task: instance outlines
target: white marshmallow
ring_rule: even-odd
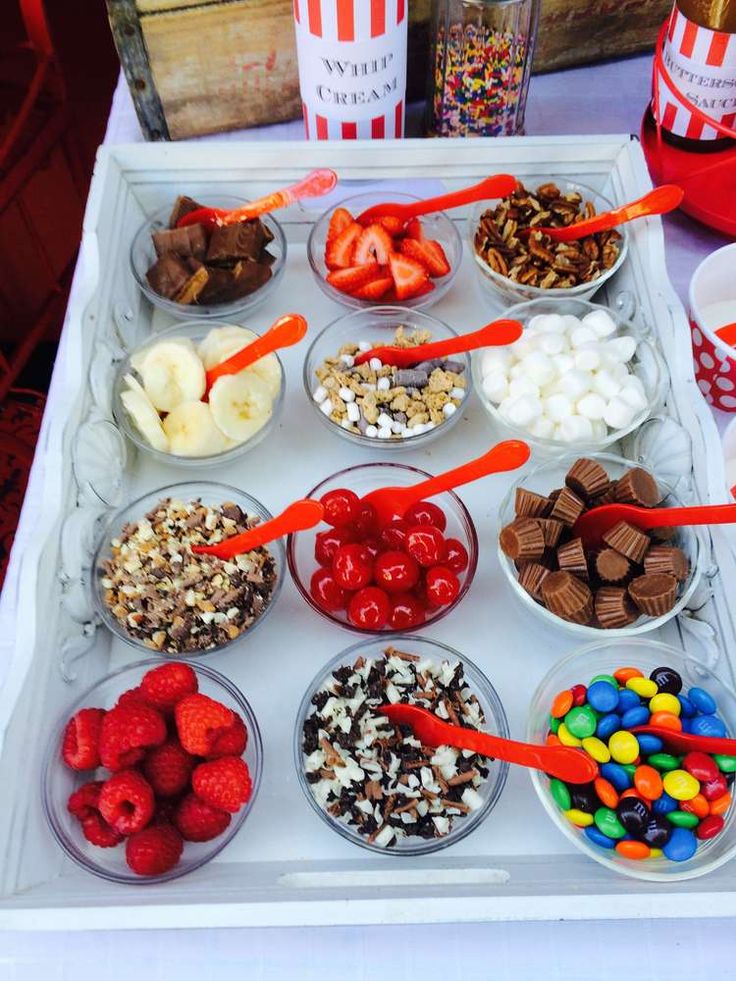
[[[484,350],[481,357],[481,373],[483,377],[501,370],[505,372],[510,368],[511,360],[511,355],[506,347],[496,347]]]
[[[537,418],[529,428],[529,433],[534,436],[543,439],[548,439],[552,437],[555,426],[551,419],[544,415]]]
[[[454,415],[457,409],[453,402],[447,402],[443,407],[443,412],[444,416],[448,418],[453,415]]]
[[[598,339],[595,333],[591,328],[581,324],[574,329],[570,331],[570,340],[572,348],[578,348],[587,343],[594,342]]]
[[[385,376],[378,378],[376,385],[378,391],[385,391],[389,390],[391,386],[389,378]]]
[[[582,319],[582,323],[591,328],[595,333],[598,338],[605,338],[616,332],[616,324],[605,310],[595,310],[585,315]]]
[[[579,414],[590,420],[603,419],[607,404],[605,399],[600,395],[591,391],[578,401],[576,408]]]
[[[524,373],[524,369],[523,364],[521,360],[518,360],[511,368],[509,374],[509,378],[513,379],[521,377]]]
[[[619,394],[621,387],[619,383],[607,369],[602,369],[594,375],[593,390],[607,400],[609,400]]]
[[[619,394],[620,398],[634,409],[637,413],[645,409],[648,405],[648,401],[643,388],[639,379],[634,376],[630,376],[629,380],[625,383]],[[639,385],[633,385],[629,382],[635,382]]]
[[[532,395],[523,395],[518,397],[505,400],[500,409],[505,418],[514,425],[525,428],[542,415],[542,404],[540,399]]]
[[[320,385],[314,390],[312,394],[313,400],[319,404],[325,401],[328,396],[328,391],[324,386]]]
[[[540,387],[550,383],[554,379],[555,373],[555,368],[550,358],[540,351],[536,351],[526,356],[523,361],[526,377],[536,385]]]
[[[540,332],[561,333],[565,331],[566,327],[564,318],[558,314],[548,314],[544,315],[538,315],[532,318],[529,322],[529,327],[533,327]]]
[[[328,417],[330,416],[333,408],[332,403],[330,399],[325,399],[319,406],[320,411]]]
[[[558,423],[572,414],[574,410],[572,400],[565,394],[560,393],[549,396],[544,402],[543,407],[545,415],[553,422]]]
[[[564,375],[560,377],[557,383],[557,391],[565,394],[572,400],[576,401],[592,389],[594,381],[594,376],[589,372],[574,368]]]
[[[562,316],[565,331],[569,334],[580,326],[580,320],[576,316],[569,314]]]
[[[630,425],[637,411],[617,396],[610,399],[607,405],[604,415],[604,420],[610,428],[616,430],[623,429]]]
[[[347,354],[342,354],[340,357],[341,362],[345,364],[348,367],[353,367],[354,363],[354,356]]]
[[[541,335],[538,342],[538,347],[540,351],[549,356],[561,354],[567,347],[564,335],[560,333],[549,332]]]
[[[348,430],[352,430],[352,423],[349,418],[345,418],[340,421],[341,428]]]
[[[360,341],[358,344],[359,351],[364,353],[372,349],[373,345],[367,341]]]
[[[377,432],[377,437],[380,439],[389,439],[392,434],[392,430],[390,425],[388,426],[384,426],[379,428]]]
[[[349,388],[344,386],[340,388],[338,393],[340,397],[344,402],[349,403],[354,402],[356,396],[354,392]]]
[[[625,364],[631,360],[635,353],[637,345],[636,340],[629,335],[625,335],[618,337],[612,338],[605,343],[605,353],[614,360]]]
[[[457,400],[461,400],[465,397],[466,393],[466,389],[459,387],[453,387],[449,393],[451,398]]]
[[[536,348],[536,340],[522,336],[519,340],[508,346],[508,350],[510,350],[512,357],[518,361],[522,359]]]
[[[483,394],[496,405],[501,402],[508,396],[509,388],[506,376],[500,373],[496,373],[485,376],[482,383]]]
[[[391,425],[391,429],[393,434],[399,435],[402,431],[404,427],[404,424],[397,420],[394,420]]]
[[[562,439],[567,442],[577,442],[590,441],[593,434],[592,424],[590,420],[581,415],[572,415],[561,421],[560,426]]]
[[[589,372],[594,371],[600,366],[601,360],[600,354],[594,347],[586,347],[576,352],[574,356],[574,362],[577,369]]]
[[[529,395],[539,397],[539,386],[535,384],[532,380],[525,376],[521,376],[512,380],[509,385],[509,392],[510,396],[515,398],[520,396]]]
[[[369,366],[371,370],[376,371],[380,370],[383,366],[381,360],[375,357],[369,359]]]
[[[555,367],[559,375],[563,375],[575,367],[574,358],[569,354],[563,353],[553,357],[552,360]]]
[[[379,415],[377,419],[377,424],[379,428],[390,428],[393,421],[392,417],[387,414],[382,412]]]
[[[360,410],[358,406],[355,402],[349,402],[346,407],[348,420],[352,423],[357,423],[360,418]]]
[[[376,438],[378,434],[378,428],[373,424],[367,426],[365,433],[365,435],[371,438]]]

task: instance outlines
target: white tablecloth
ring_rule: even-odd
[[[386,973],[410,981],[507,981],[539,978],[548,981],[582,981],[635,977],[650,981],[685,981],[712,968],[729,977],[731,923],[715,919],[682,921],[578,922],[348,928],[231,930],[80,933],[61,935],[0,933],[0,980],[89,978],[106,981],[161,977],[198,981],[205,975],[215,981],[246,978],[250,981],[330,981],[337,978],[361,981]],[[533,78],[526,121],[528,134],[638,132],[649,89],[650,56],[643,56]],[[690,276],[702,258],[727,240],[680,215],[665,218],[668,269],[676,289],[684,301]],[[11,638],[11,617],[17,585],[17,560],[34,527],[43,475],[38,464],[32,472],[15,548],[0,605],[0,675]],[[105,143],[133,142],[142,139],[127,89],[121,81],[115,93]],[[304,133],[301,122],[294,122],[205,139],[300,139]],[[65,368],[63,335],[46,413],[54,413],[56,381]],[[409,111],[408,135],[419,135],[419,113]],[[706,918],[715,911],[700,907],[698,915]]]

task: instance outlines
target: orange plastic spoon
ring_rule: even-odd
[[[518,180],[510,174],[499,174],[487,178],[474,186],[421,201],[406,204],[387,202],[375,205],[367,209],[357,217],[357,221],[365,226],[380,217],[391,216],[406,222],[413,218],[433,212],[451,209],[486,199],[504,197],[512,193],[518,186]]]
[[[684,190],[677,185],[668,184],[659,186],[635,201],[564,227],[535,226],[528,231],[540,231],[554,240],[562,242],[572,241],[599,232],[605,231],[640,217],[667,213],[677,208],[684,197]]]
[[[265,333],[233,355],[208,371],[206,376],[208,392],[217,379],[225,375],[235,374],[274,351],[297,344],[305,335],[308,328],[305,318],[297,314],[286,314],[278,319]]]
[[[523,334],[523,327],[519,321],[502,319],[490,323],[474,332],[438,341],[407,348],[384,346],[373,348],[356,356],[354,364],[358,365],[377,357],[382,363],[400,367],[410,367],[423,361],[446,357],[489,346],[501,346],[511,344]]]
[[[431,747],[446,745],[471,751],[510,763],[544,771],[551,776],[572,784],[581,784],[593,781],[598,775],[598,764],[583,751],[572,747],[556,746],[543,746],[523,743],[447,723],[425,709],[415,705],[397,703],[380,706],[377,710],[395,723],[410,726],[418,739],[424,744]]]
[[[324,509],[320,502],[310,499],[302,499],[291,504],[277,516],[243,533],[233,536],[213,545],[191,547],[192,552],[196,554],[210,555],[226,560],[259,547],[291,533],[311,528],[323,521]]]
[[[311,172],[301,181],[230,211],[218,208],[199,208],[185,215],[177,221],[177,228],[199,223],[219,225],[226,225],[254,218],[266,213],[286,207],[300,199],[308,197],[318,197],[329,193],[337,184],[337,174],[331,169],[318,169]]]
[[[724,326],[715,331],[717,337],[725,343],[732,346],[736,345],[736,322]]]
[[[710,505],[701,505],[682,507],[656,508],[645,508],[627,504],[607,504],[590,510],[581,516],[575,524],[573,534],[582,538],[586,545],[595,546],[601,541],[603,534],[619,522],[624,521],[643,530],[666,526],[671,527],[712,524],[736,523],[736,504]]]
[[[375,510],[379,523],[385,525],[395,518],[402,516],[412,504],[443,492],[448,491],[494,473],[514,470],[520,467],[530,458],[530,447],[522,440],[508,440],[498,444],[481,456],[458,467],[410,486],[391,486],[373,490],[363,497],[363,501],[370,504]]]

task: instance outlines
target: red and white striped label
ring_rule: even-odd
[[[307,139],[385,139],[402,137],[404,130],[404,106],[406,82],[407,20],[407,0],[293,0],[301,94]]]
[[[663,50],[663,61],[673,83],[687,100],[713,119],[733,128],[736,121],[736,34],[710,30],[687,19],[675,5],[671,13]],[[658,120],[665,129],[676,135],[696,140],[712,140],[721,136],[716,130],[699,119],[677,100],[665,80],[661,78],[658,111]]]

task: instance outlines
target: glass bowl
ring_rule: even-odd
[[[476,252],[474,244],[475,235],[481,216],[488,208],[488,201],[481,201],[472,207],[468,218],[467,231],[468,248],[473,258],[481,287],[494,300],[505,306],[539,298],[566,298],[589,299],[619,270],[625,261],[628,249],[628,231],[623,225],[616,229],[621,235],[620,252],[614,265],[593,281],[568,288],[544,288],[518,283],[494,271]],[[531,190],[548,182],[554,182],[563,193],[579,192],[585,201],[590,201],[598,213],[612,210],[615,206],[610,200],[586,185],[557,175],[536,177],[525,182]]]
[[[525,607],[548,623],[580,638],[623,638],[636,636],[656,629],[677,615],[685,606],[695,590],[701,573],[701,540],[693,527],[683,526],[678,529],[672,543],[682,549],[688,558],[690,567],[687,579],[679,584],[676,604],[666,613],[657,617],[642,615],[633,624],[620,628],[606,629],[591,625],[572,623],[561,618],[536,601],[519,583],[515,565],[502,551],[499,544],[497,548],[498,558],[504,575],[512,590]],[[520,487],[545,495],[555,488],[563,486],[566,473],[580,454],[572,454],[550,460],[527,472],[511,486],[499,507],[497,532],[515,518],[515,490]],[[683,502],[675,495],[669,485],[646,465],[606,453],[586,454],[591,459],[599,461],[612,479],[618,479],[627,469],[638,467],[650,473],[656,480],[662,496],[661,506],[682,506]]]
[[[533,317],[550,314],[571,315],[581,320],[588,314],[600,310],[605,311],[617,325],[616,337],[629,335],[638,343],[633,357],[628,363],[629,371],[639,379],[644,387],[647,405],[639,411],[627,427],[608,431],[606,436],[588,441],[571,443],[560,440],[535,436],[526,429],[514,425],[501,415],[498,408],[484,392],[482,364],[484,349],[474,352],[472,356],[473,383],[484,408],[499,430],[509,435],[523,439],[544,455],[567,453],[574,449],[583,452],[601,451],[638,429],[658,409],[663,383],[668,371],[655,346],[645,337],[645,332],[612,308],[569,297],[557,299],[540,298],[516,305],[505,313],[508,318],[519,320],[525,327]]]
[[[121,400],[121,395],[125,388],[124,375],[131,374],[140,382],[140,375],[133,366],[144,351],[164,341],[179,338],[188,338],[197,347],[210,330],[241,325],[234,325],[216,321],[199,321],[179,323],[150,337],[118,363],[113,382],[112,409],[114,419],[118,427],[137,448],[163,463],[185,468],[202,468],[216,464],[226,463],[243,455],[258,445],[273,429],[283,409],[286,387],[286,378],[283,365],[275,352],[281,373],[281,382],[279,391],[272,403],[271,415],[264,425],[246,441],[223,451],[202,456],[185,456],[159,450],[152,446],[133,423]]]
[[[171,201],[144,221],[134,236],[130,251],[130,266],[133,277],[142,293],[153,305],[177,318],[186,320],[216,318],[230,318],[252,310],[265,301],[274,291],[285,270],[287,247],[286,237],[278,221],[271,214],[261,215],[260,219],[273,235],[273,241],[266,247],[276,259],[271,267],[271,277],[265,284],[252,293],[231,302],[207,305],[187,304],[178,303],[161,296],[151,289],[146,276],[147,271],[157,259],[151,237],[152,233],[166,228],[175,202]],[[246,204],[248,199],[230,196],[215,195],[199,202],[204,206],[225,208],[231,210]]]
[[[695,658],[671,646],[647,639],[621,638],[609,641],[600,641],[575,651],[553,666],[542,680],[531,698],[526,738],[529,743],[543,744],[547,735],[550,705],[557,693],[578,683],[587,684],[598,674],[609,674],[621,666],[638,667],[646,677],[657,667],[665,665],[673,667],[682,677],[685,690],[692,686],[702,687],[716,698],[719,712],[731,734],[736,733],[736,693]],[[540,771],[530,770],[532,784],[546,812],[569,841],[585,854],[606,867],[629,877],[647,881],[672,882],[694,878],[717,869],[736,855],[736,808],[732,805],[725,815],[725,827],[717,837],[701,842],[692,858],[684,862],[674,862],[662,857],[639,860],[632,860],[593,844],[580,829],[574,826],[564,817],[551,796],[548,777]]]
[[[458,271],[462,258],[462,240],[454,224],[443,211],[420,217],[426,238],[439,241],[445,252],[451,270],[446,276],[431,280],[435,288],[430,293],[395,303],[403,308],[416,309],[429,307],[439,301],[448,291]],[[324,261],[326,240],[330,218],[335,210],[334,206],[326,210],[313,225],[307,244],[308,259],[316,281],[323,293],[340,304],[357,309],[368,308],[374,305],[372,301],[353,297],[336,289],[327,282],[326,276],[329,271]],[[379,191],[352,196],[340,202],[340,207],[345,208],[355,217],[371,206],[385,202],[408,204],[421,199],[414,196],[390,191]]]
[[[423,470],[397,463],[371,463],[354,466],[335,473],[321,482],[304,496],[318,500],[328,491],[339,488],[349,488],[362,497],[372,490],[388,486],[411,486],[431,476]],[[468,591],[475,574],[478,558],[478,539],[473,521],[465,505],[454,492],[446,492],[432,497],[432,501],[445,511],[447,526],[444,535],[461,541],[468,553],[468,566],[464,571],[460,591],[454,602],[428,614],[420,628],[437,622],[456,608]],[[314,557],[315,535],[328,526],[321,525],[316,528],[289,535],[287,542],[287,559],[290,572],[299,592],[309,605],[321,616],[338,625],[363,634],[386,635],[391,632],[389,627],[373,630],[360,628],[349,622],[344,611],[337,613],[329,612],[316,603],[309,591],[310,578],[318,566]]]
[[[452,360],[462,362],[465,366],[462,377],[466,380],[465,398],[457,411],[432,429],[410,437],[393,439],[379,439],[347,430],[322,412],[312,394],[320,383],[315,372],[327,357],[335,357],[343,345],[349,343],[370,342],[373,346],[390,345],[393,341],[395,329],[400,325],[413,330],[426,330],[431,333],[433,342],[456,337],[457,333],[449,325],[425,313],[396,306],[377,306],[366,310],[360,310],[343,315],[324,328],[313,341],[306,355],[303,371],[303,381],[308,400],[320,420],[329,430],[359,446],[384,450],[399,450],[425,444],[450,431],[462,416],[462,407],[467,401],[472,386],[470,357],[467,353],[453,356]]]
[[[109,881],[121,884],[148,885],[172,880],[200,868],[221,852],[241,829],[251,811],[258,793],[262,774],[263,752],[260,730],[251,706],[236,686],[220,673],[201,664],[192,664],[201,692],[221,702],[241,715],[248,731],[248,743],[243,757],[248,766],[252,782],[251,798],[232,819],[224,833],[208,842],[198,843],[185,841],[181,859],[173,869],[161,875],[140,877],[126,865],[124,844],[114,848],[100,848],[88,843],[81,832],[79,823],[67,810],[66,804],[71,793],[95,776],[90,771],[75,772],[63,764],[59,750],[67,722],[81,708],[89,706],[111,708],[124,691],[136,687],[145,671],[160,664],[158,658],[134,663],[115,671],[93,685],[68,707],[54,729],[46,751],[41,780],[42,801],[45,818],[57,842],[67,856],[83,869]]]
[[[398,839],[395,845],[387,848],[369,841],[346,823],[334,817],[322,808],[314,796],[305,773],[302,739],[303,725],[313,709],[311,702],[313,694],[327,682],[333,671],[344,665],[351,667],[359,655],[369,659],[380,659],[385,648],[392,644],[400,650],[418,654],[422,659],[436,664],[446,660],[462,662],[468,686],[478,698],[486,723],[484,731],[509,739],[509,727],[505,711],[498,695],[490,681],[474,663],[454,649],[442,643],[413,635],[389,635],[379,639],[363,640],[344,650],[321,668],[307,688],[297,712],[293,742],[294,763],[301,788],[308,802],[324,823],[348,841],[374,852],[403,857],[430,854],[441,850],[465,838],[485,820],[498,801],[505,785],[509,767],[507,763],[489,759],[489,776],[477,789],[483,800],[483,805],[465,817],[455,819],[448,835],[439,838],[425,839],[419,837]]]
[[[104,589],[101,583],[103,576],[103,562],[111,556],[111,541],[126,523],[138,521],[164,498],[171,497],[184,501],[199,500],[210,507],[232,501],[248,515],[257,516],[264,522],[270,520],[272,515],[259,501],[235,487],[223,483],[195,481],[165,486],[141,496],[116,512],[108,519],[99,537],[91,568],[91,586],[94,606],[102,622],[119,638],[146,656],[158,654],[160,658],[186,660],[220,652],[249,638],[257,627],[266,619],[276,603],[283,583],[285,562],[285,550],[282,540],[276,540],[267,546],[274,560],[276,577],[269,603],[252,625],[235,638],[206,649],[172,654],[158,652],[127,632],[109,610],[104,600]]]

